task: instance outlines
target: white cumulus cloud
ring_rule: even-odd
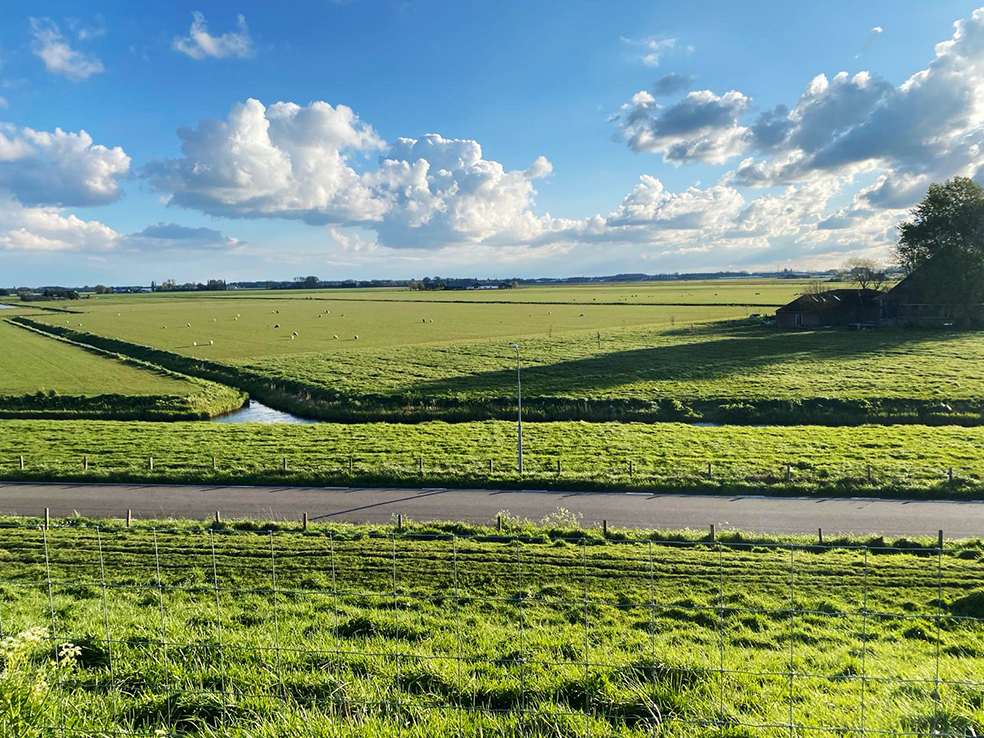
[[[237,31],[230,31],[218,36],[211,35],[208,31],[206,20],[202,12],[194,11],[189,35],[185,37],[179,36],[173,39],[172,45],[175,50],[185,54],[194,59],[238,57],[243,58],[251,56],[255,50],[243,15],[237,16]]]
[[[541,156],[525,170],[506,171],[500,163],[484,159],[480,145],[472,140],[446,139],[437,134],[401,139],[387,147],[371,126],[361,121],[349,107],[317,101],[306,106],[280,102],[267,107],[253,99],[235,105],[226,120],[204,120],[196,130],[181,128],[182,158],[150,162],[142,171],[155,188],[169,193],[169,204],[228,217],[263,217],[295,219],[316,225],[359,225],[374,228],[382,245],[395,248],[433,248],[462,243],[530,242],[551,226],[551,219],[533,215],[534,180],[551,174],[552,164]],[[383,149],[374,169],[355,159]]]

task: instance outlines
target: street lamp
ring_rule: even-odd
[[[521,386],[520,363],[520,349],[517,343],[513,343],[509,345],[516,350],[517,368],[517,407],[518,413],[517,430],[518,469],[521,476],[523,472],[522,428],[522,405]]]

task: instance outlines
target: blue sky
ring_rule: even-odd
[[[895,225],[935,179],[978,175],[984,108],[984,12],[965,2],[788,3],[552,2],[488,3],[351,0],[339,3],[8,3],[0,11],[0,284],[128,282],[240,279],[409,277],[426,275],[525,276],[835,266],[854,255],[888,259]]]

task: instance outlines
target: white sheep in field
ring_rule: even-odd
[[[239,317],[238,319],[238,316],[233,319],[236,321],[238,321]]]
[[[280,324],[275,324],[274,328],[277,329],[281,328],[280,327]]]
[[[359,338],[360,337],[356,334],[354,337],[354,340],[358,340]]]
[[[187,327],[191,327],[191,324],[189,323],[187,323]]]
[[[298,336],[298,334],[295,330],[293,333],[292,331],[292,336]]]
[[[325,310],[325,314],[330,314],[330,310]]]
[[[581,313],[579,317],[585,317],[585,314],[583,313]]]
[[[78,323],[78,327],[82,327],[82,324],[80,323]]]
[[[430,319],[429,322],[432,323],[434,322],[433,319]]]
[[[164,324],[163,329],[165,329],[168,327],[165,325]]]
[[[209,340],[209,346],[214,345],[214,340]]]
[[[293,335],[291,335],[290,338],[290,340],[294,340],[295,336]]]
[[[338,340],[338,335],[336,334],[334,335],[333,336],[333,340]]]
[[[197,347],[197,342],[194,342],[193,340],[193,346],[196,347]]]

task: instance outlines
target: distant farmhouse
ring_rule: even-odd
[[[914,278],[916,272],[906,277],[885,294],[881,299],[883,320],[888,324],[895,325],[944,326],[953,325],[955,318],[954,309],[950,306],[930,303],[919,288]]]
[[[919,286],[917,272],[906,277],[887,292],[871,289],[836,289],[814,294],[804,294],[776,311],[776,325],[788,327],[821,327],[847,325],[854,327],[945,327],[952,326],[955,321],[954,307],[930,302]]]
[[[830,290],[816,294],[804,294],[783,307],[776,309],[776,324],[780,326],[793,327],[814,327],[844,325],[853,325],[858,327],[872,325],[881,318],[882,310],[880,299],[887,293],[871,289],[845,289]]]

